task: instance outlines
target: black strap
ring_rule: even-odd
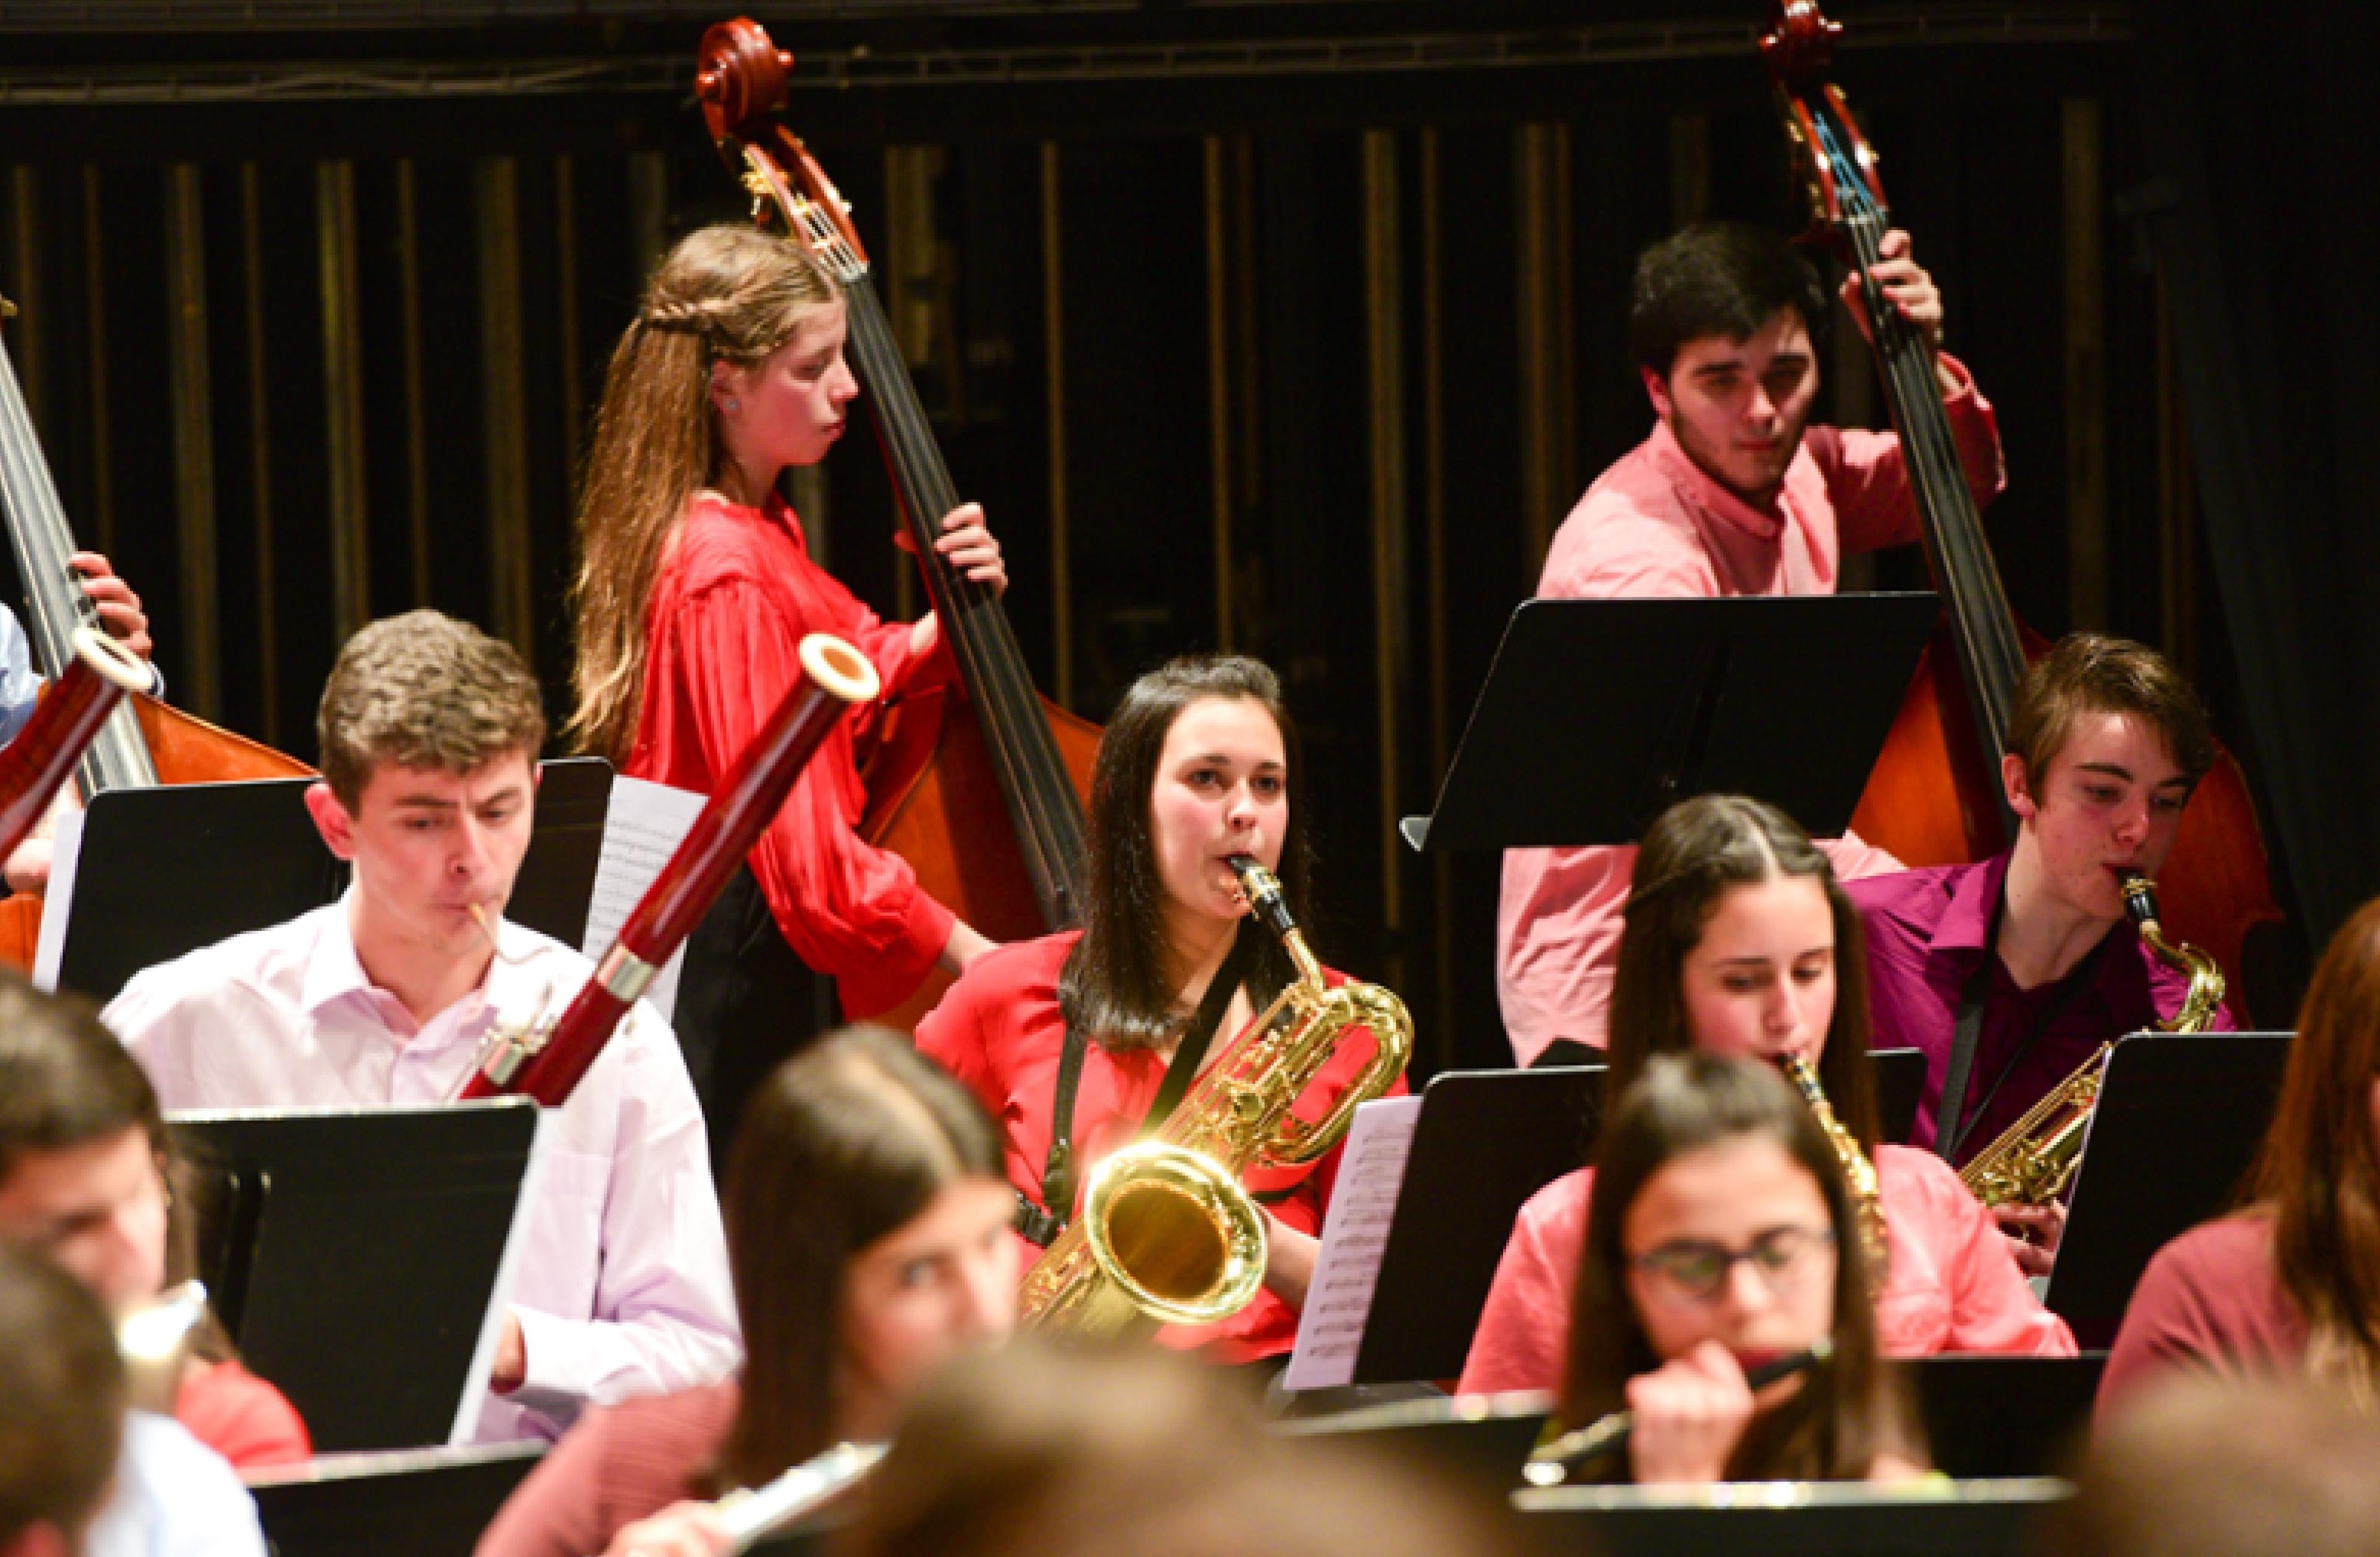
[[[1998,917],[1996,912],[1981,962],[1963,985],[1937,1117],[1937,1149],[1945,1161],[1953,1163],[1969,1129],[1964,1104],[1997,957],[1996,948]],[[2104,935],[2061,983],[2054,1000],[2046,1008],[2008,1058],[1972,1113],[1974,1119],[1981,1120],[2011,1076],[2039,1041],[2093,984],[2111,933]]]
[[[1088,1040],[1070,1020],[1066,1026],[1053,1098],[1051,1143],[1042,1177],[1043,1206],[1037,1205],[1018,1191],[1018,1231],[1045,1249],[1063,1231],[1074,1204],[1076,1186],[1073,1136],[1076,1096]],[[1195,1077],[1243,975],[1248,957],[1245,935],[1236,940],[1183,1037],[1143,1129],[1169,1116]]]
[[[1139,1133],[1145,1138],[1154,1132],[1171,1116],[1201,1068],[1220,1023],[1241,984],[1249,957],[1250,936],[1240,935],[1214,976],[1190,1026],[1181,1040]]]

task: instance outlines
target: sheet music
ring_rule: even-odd
[[[1365,1103],[1358,1108],[1345,1147],[1284,1386],[1293,1391],[1337,1387],[1351,1383],[1423,1100],[1413,1095]]]
[[[626,919],[681,844],[707,800],[703,795],[623,776],[613,779],[607,807],[604,832],[589,908],[583,953],[598,960],[612,947]],[[645,996],[665,1020],[671,1018],[684,951],[682,945],[659,972]]]
[[[37,940],[32,980],[36,987],[48,993],[56,990],[76,877],[85,814],[80,805],[59,807],[54,825],[51,873],[44,893]]]

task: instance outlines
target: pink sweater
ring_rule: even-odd
[[[1900,1357],[1967,1352],[2068,1357],[2077,1350],[2068,1326],[2035,1299],[1989,1214],[1945,1164],[1931,1153],[1887,1144],[1875,1158],[1890,1255],[1888,1280],[1877,1302],[1878,1339],[1886,1355]],[[1524,1205],[1491,1287],[1460,1382],[1463,1394],[1558,1389],[1561,1383],[1572,1290],[1584,1244],[1593,1178],[1591,1167],[1556,1180]]]
[[[1612,466],[1590,488],[1553,538],[1537,590],[1541,597],[1697,597],[1824,595],[1837,591],[1841,556],[1914,541],[1919,526],[1896,435],[1822,427],[1809,428],[1771,511],[1755,510],[1693,464],[1663,424],[1645,442]],[[1633,848],[1513,850],[1506,852],[1498,927],[1499,995],[1504,1023],[1520,1063],[1526,1066],[1558,1038],[1602,1046],[1623,901],[1635,859]],[[2005,485],[1994,413],[1957,364],[1950,364],[1966,387],[1944,401],[1971,489],[1981,504]],[[1900,868],[1889,855],[1848,838],[1828,850],[1845,879]]]

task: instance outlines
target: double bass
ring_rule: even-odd
[[[1961,464],[1936,380],[1930,346],[1883,296],[1872,274],[1890,218],[1873,151],[1828,73],[1840,29],[1812,0],[1775,0],[1771,30],[1759,42],[1813,213],[1813,236],[1829,239],[1861,283],[1873,347],[1920,517],[1926,562],[1945,603],[1944,622],[1924,658],[1852,818],[1853,830],[1913,867],[1988,858],[2014,840],[2000,775],[2013,696],[2029,663],[2046,655],[2050,646],[2019,622],[2009,602]],[[2169,933],[2211,953],[2236,991],[2248,932],[2256,924],[2281,922],[2253,804],[2236,758],[2218,746],[2216,763],[2192,793],[2159,881]]]
[[[894,482],[906,532],[966,692],[964,706],[941,689],[902,696],[890,709],[877,751],[863,773],[869,799],[860,836],[906,860],[927,892],[994,942],[1030,937],[1078,923],[1083,911],[1085,805],[1099,729],[1038,694],[998,595],[966,578],[933,549],[941,518],[959,505],[955,489],[898,346],[846,203],[810,151],[773,116],[785,99],[792,55],[776,49],[760,25],[740,18],[710,27],[702,40],[696,93],[718,151],[753,199],[755,221],[806,247],[841,285],[847,308],[849,357]],[[939,999],[947,981],[935,974],[896,1011],[844,1013],[906,1028]]]
[[[26,592],[28,636],[38,664],[54,684],[77,662],[76,632],[98,627],[95,610],[69,561],[77,549],[5,344],[0,346],[0,512]],[[79,791],[85,801],[105,790],[176,783],[311,776],[312,769],[277,752],[136,693],[115,704],[82,755],[78,773]],[[0,960],[30,970],[37,941],[42,903],[38,896],[22,894],[0,902]],[[0,300],[0,319],[14,315],[14,308]]]

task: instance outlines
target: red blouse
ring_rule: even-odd
[[[313,1456],[310,1435],[299,1414],[277,1388],[233,1360],[188,1369],[176,1392],[174,1416],[194,1437],[238,1468],[302,1462]]]
[[[1055,1080],[1065,1034],[1055,987],[1061,969],[1081,933],[1066,932],[1002,947],[978,959],[917,1029],[917,1045],[966,1085],[1002,1127],[1009,1182],[1038,1203],[1050,1141]],[[1148,1050],[1116,1055],[1093,1043],[1087,1045],[1078,1083],[1073,1136],[1077,1161],[1087,1165],[1130,1142],[1155,1100],[1170,1062]],[[1164,1328],[1159,1342],[1181,1349],[1202,1348],[1216,1361],[1237,1363],[1284,1354],[1294,1346],[1298,1315],[1267,1288],[1241,1313],[1214,1326]],[[1245,1173],[1242,1182],[1283,1225],[1318,1237],[1342,1156],[1336,1148],[1309,1168]],[[1294,1107],[1300,1117],[1318,1121],[1372,1056],[1369,1044],[1342,1044]],[[1026,1270],[1041,1253],[1019,1237]],[[1230,1034],[1218,1034],[1217,1053]]]
[[[1929,1152],[1885,1144],[1875,1156],[1889,1256],[1888,1278],[1877,1299],[1877,1343],[1888,1357],[1978,1352],[2071,1358],[2077,1349],[2068,1325],[2035,1299],[1992,1218],[1948,1166]],[[1459,1387],[1465,1394],[1560,1389],[1571,1320],[1571,1299],[1585,1238],[1594,1173],[1590,1167],[1559,1178],[1531,1199],[1520,1212],[1476,1329]]]
[[[797,517],[777,496],[759,511],[706,492],[696,496],[671,542],[649,606],[647,662],[637,739],[625,769],[627,775],[708,794],[801,674],[796,649],[805,634],[824,630],[848,638],[875,663],[887,695],[945,680],[955,667],[942,648],[920,663],[912,652],[910,626],[883,622],[809,558]],[[871,1013],[899,1005],[927,975],[948,940],[954,916],[919,888],[907,863],[856,838],[866,799],[856,763],[877,733],[881,703],[857,710],[829,738],[750,856],[750,865],[789,946],[810,968],[841,981],[847,1009]]]

